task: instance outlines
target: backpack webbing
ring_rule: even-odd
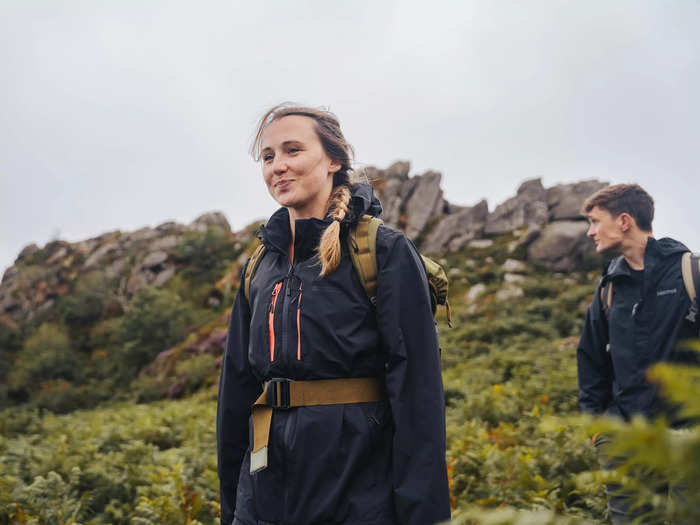
[[[250,301],[250,285],[254,274],[265,252],[265,246],[261,243],[255,250],[251,256],[247,265],[244,277],[244,294],[247,301]]]
[[[695,315],[698,311],[698,296],[700,296],[700,254],[695,254],[687,252],[682,255],[681,262],[681,271],[686,291],[691,301],[691,306],[688,319],[694,322]],[[600,291],[600,298],[603,311],[607,318],[612,305],[613,295],[613,281],[609,280],[606,284]]]
[[[684,283],[689,296],[692,301],[697,304],[697,298],[700,293],[700,254],[693,254],[690,252],[685,252],[682,257],[682,271]]]
[[[362,285],[371,303],[376,304],[377,278],[378,273],[376,249],[377,230],[383,222],[382,220],[365,214],[358,223],[356,228],[351,231],[347,238],[349,245],[349,251],[352,261]]]

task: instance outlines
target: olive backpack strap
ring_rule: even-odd
[[[605,285],[601,287],[600,292],[600,298],[603,311],[606,318],[608,318],[610,309],[611,309],[613,296],[613,282],[611,278]]]
[[[686,318],[691,322],[695,322],[698,311],[698,297],[700,294],[700,254],[695,254],[687,252],[682,255],[681,264],[682,276],[686,290],[691,301],[691,306],[688,314]]]
[[[380,219],[365,214],[348,236],[349,250],[353,264],[367,296],[372,304],[376,304],[376,299],[378,276],[377,253],[376,249],[377,233],[379,226],[383,223]],[[434,315],[438,305],[445,305],[447,313],[448,324],[451,328],[451,313],[448,298],[448,278],[442,266],[435,261],[421,254],[426,270],[431,297],[431,305]]]
[[[256,270],[266,251],[265,245],[261,243],[254,251],[250,258],[246,267],[244,278],[244,293],[247,301],[250,302],[250,285]]]
[[[376,241],[378,228],[383,223],[381,219],[368,215],[364,215],[358,222],[355,228],[353,228],[348,236],[349,250],[354,267],[368,298],[372,304],[376,304],[377,281],[378,271],[377,264]]]

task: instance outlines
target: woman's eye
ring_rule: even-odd
[[[270,154],[266,154],[262,156],[263,162],[269,162],[272,160],[273,156]]]
[[[292,154],[298,153],[301,150],[297,147],[291,146],[288,150],[289,153]]]

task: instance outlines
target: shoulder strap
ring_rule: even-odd
[[[368,297],[370,301],[374,303],[377,287],[377,277],[378,273],[376,247],[377,232],[378,228],[382,223],[381,219],[368,215],[364,215],[348,236],[349,250],[353,264]]]
[[[688,295],[693,303],[697,304],[698,299],[698,295],[700,295],[700,254],[692,254],[690,251],[683,254],[681,261],[681,267],[683,279]]]
[[[250,284],[259,264],[263,257],[266,250],[265,245],[261,243],[255,250],[249,259],[244,276],[244,293],[247,301],[250,301]]]
[[[609,279],[605,286],[601,287],[600,292],[600,298],[603,311],[607,319],[612,305],[613,293],[613,283],[612,279]]]

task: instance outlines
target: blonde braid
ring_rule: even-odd
[[[351,195],[350,191],[347,185],[339,185],[333,191],[331,195],[329,209],[333,210],[330,216],[333,221],[325,230],[319,243],[318,250],[321,267],[320,277],[323,277],[334,272],[337,268],[340,262],[341,254],[340,231],[340,225],[347,213]]]

